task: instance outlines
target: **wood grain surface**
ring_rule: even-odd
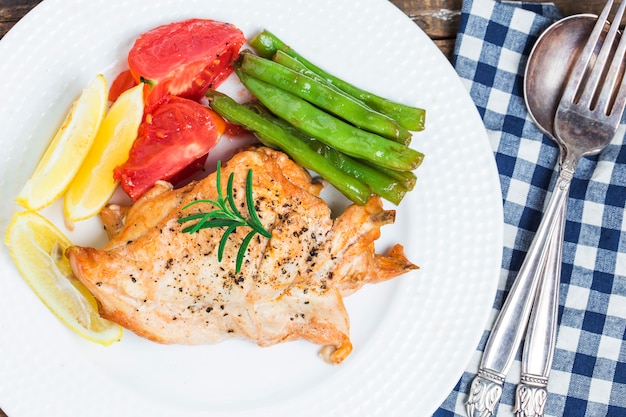
[[[455,39],[461,13],[462,0],[389,0],[410,17],[422,30],[429,35],[446,56],[451,57],[453,51]],[[40,2],[40,0],[0,0],[0,38],[4,36],[14,24]],[[555,3],[565,15],[580,13],[598,13],[605,4],[605,0],[556,0]]]

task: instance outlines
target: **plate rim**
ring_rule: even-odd
[[[21,20],[10,30],[0,42],[0,56],[2,56],[4,49],[10,49],[11,45],[17,42],[20,36],[28,31],[31,21],[40,15],[62,3],[61,1],[51,0],[46,0],[35,7]],[[492,187],[498,191],[498,202],[500,203],[500,186],[494,158],[492,168],[494,175],[492,178]],[[494,295],[496,290],[500,267],[501,253],[498,258],[497,267],[494,267],[494,275],[492,287]],[[15,407],[7,402],[6,405],[3,401],[2,408],[16,413],[15,416],[19,417],[19,405]],[[501,203],[499,206],[499,217],[496,222],[503,227],[503,217]],[[406,19],[410,19],[393,4],[385,1],[384,3],[393,8]],[[491,305],[485,309],[482,325],[486,322],[491,311]],[[370,0],[369,4],[378,6],[383,3],[383,0]],[[500,233],[495,233],[501,237],[497,246],[502,248],[502,231],[500,228]],[[482,334],[477,332],[475,340],[475,344],[477,344]],[[467,362],[474,352],[469,350],[466,355]],[[486,131],[482,135],[486,141],[485,145],[488,145],[488,139]],[[416,26],[417,33],[421,33],[421,36],[427,36]],[[461,376],[463,369],[458,372],[457,379]],[[479,117],[477,109],[474,117]],[[3,246],[3,252],[6,252],[6,246]],[[0,383],[0,392],[2,389],[2,383]],[[431,49],[436,48],[432,43]],[[451,391],[454,386],[450,386]],[[469,98],[469,93],[466,97]],[[461,84],[459,79],[459,86]],[[494,259],[493,263],[496,263]]]

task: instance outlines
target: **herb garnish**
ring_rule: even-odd
[[[219,243],[218,252],[218,261],[222,260],[224,249],[229,236],[240,226],[247,226],[252,229],[243,240],[237,254],[236,265],[236,273],[240,272],[241,267],[246,250],[251,240],[257,233],[270,239],[272,234],[264,228],[256,212],[252,192],[252,169],[248,170],[245,189],[246,197],[246,202],[249,218],[245,218],[236,207],[233,196],[233,190],[234,172],[229,175],[227,186],[227,195],[224,199],[221,186],[221,161],[217,161],[216,184],[218,195],[217,200],[203,199],[194,201],[183,207],[183,211],[193,205],[200,203],[211,204],[219,208],[211,212],[195,214],[181,218],[177,222],[182,223],[198,220],[194,225],[186,227],[181,231],[185,233],[195,233],[204,228],[227,227]]]

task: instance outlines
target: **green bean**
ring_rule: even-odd
[[[372,133],[361,130],[321,110],[304,100],[290,93],[248,75],[236,69],[237,74],[242,82],[251,93],[271,111],[306,133],[348,155],[370,161],[384,167],[396,170],[407,171],[412,171],[420,165],[423,159],[422,153],[401,144]]]
[[[408,190],[411,191],[415,186],[417,179],[416,175],[410,171],[398,171],[378,166],[367,161],[361,161],[361,162],[374,168],[395,179]],[[321,82],[325,81],[316,74],[309,70],[301,63],[281,50],[277,50],[273,57],[274,61],[291,69],[299,72],[312,78],[314,78]],[[328,87],[340,92],[342,91],[331,84],[327,84]]]
[[[277,117],[272,114],[264,106],[257,102],[248,102],[243,105],[263,116],[266,120],[270,120],[280,128],[285,130],[294,136],[305,142],[316,152],[323,156],[339,168],[358,179],[369,186],[372,192],[397,205],[398,205],[409,190],[402,184],[407,183],[403,174],[410,172],[388,170],[368,164],[350,157],[344,154],[316,139],[305,134],[284,120]],[[389,171],[393,172],[394,176],[388,175],[384,171]],[[399,174],[399,180],[395,179],[395,174]]]
[[[420,108],[397,103],[369,92],[353,85],[348,82],[336,77],[309,61],[269,31],[263,30],[249,41],[250,45],[262,56],[269,59],[275,54],[277,50],[281,50],[299,61],[310,70],[316,73],[328,82],[336,86],[351,95],[361,100],[372,108],[391,117],[408,130],[419,131],[424,129],[425,117],[425,110]]]
[[[379,171],[383,174],[393,179],[409,191],[413,189],[416,183],[417,179],[416,175],[411,171],[399,171],[386,168],[378,166],[367,161],[360,160],[361,163],[368,166],[373,168]]]
[[[326,80],[307,68],[307,67],[298,60],[294,58],[288,54],[283,50],[278,49],[271,58],[274,61],[291,69],[302,73],[321,82],[325,82],[325,83],[338,91],[342,91],[332,84],[327,82]]]
[[[314,151],[304,142],[282,129],[278,129],[274,123],[265,119],[257,113],[236,102],[232,98],[210,89],[206,94],[212,109],[230,122],[240,125],[253,132],[264,145],[282,150],[301,166],[315,171],[324,178],[348,198],[357,204],[361,205],[365,204],[371,195],[371,191],[367,185],[338,168],[325,158]]]
[[[329,88],[339,93],[348,94],[344,91],[309,69],[299,61],[286,53],[282,50],[277,50],[272,58],[273,61],[293,70],[305,75],[316,80],[321,83],[323,83]],[[369,107],[362,100],[350,95],[355,100],[359,102],[364,106]]]
[[[374,167],[364,164],[359,161],[344,154],[318,141],[311,147],[345,172],[360,180],[369,186],[373,193],[378,195],[396,205],[400,203],[409,190],[398,181],[391,177],[386,175],[380,170]]]
[[[277,50],[272,59],[276,62],[310,77],[316,79],[321,82],[325,82],[322,78],[306,67],[299,61],[280,50]],[[362,161],[363,163],[371,166],[391,177],[395,179],[406,188],[411,191],[415,185],[417,178],[413,172],[409,171],[397,171],[381,167],[366,161]],[[343,91],[331,84],[327,84],[329,88],[335,89],[337,91]]]
[[[360,128],[407,145],[410,143],[411,133],[387,116],[373,110],[343,92],[339,92],[325,84],[273,61],[245,51],[237,63],[238,68],[247,74],[283,89],[347,121]]]

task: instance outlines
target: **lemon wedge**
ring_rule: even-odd
[[[66,248],[72,244],[66,236],[44,217],[33,211],[17,212],[8,227],[5,237],[5,242],[9,248],[12,259],[25,280],[47,307],[67,326],[86,339],[105,345],[109,345],[122,338],[122,330],[121,326],[99,317],[96,300],[84,285],[74,277],[68,260],[64,253]]]
[[[138,129],[142,119],[144,110],[143,91],[143,84],[141,83],[121,94],[111,107],[101,124],[91,149],[67,190],[64,200],[64,210],[66,218],[72,222],[86,219],[97,214],[110,199],[116,190],[118,183],[113,177],[114,168],[124,163],[128,158],[129,152],[137,136]]]
[[[63,123],[53,138],[32,175],[16,198],[17,203],[30,210],[38,210],[46,207],[62,195],[71,182],[92,145],[104,116],[108,102],[106,81],[103,75],[99,74],[93,78],[71,107]]]

